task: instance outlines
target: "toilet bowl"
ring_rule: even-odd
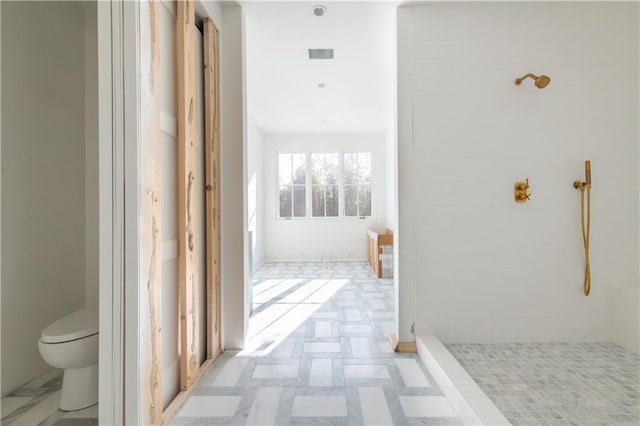
[[[67,315],[53,322],[42,331],[38,345],[40,353],[45,362],[56,368],[64,369],[61,396],[59,408],[64,411],[73,411],[83,409],[98,403],[98,306],[90,306]]]

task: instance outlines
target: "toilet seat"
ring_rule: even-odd
[[[98,334],[99,330],[98,325],[98,310],[97,306],[92,306],[74,312],[59,319],[52,323],[44,329],[41,335],[41,342],[51,344],[67,342]]]

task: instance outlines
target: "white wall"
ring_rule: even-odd
[[[395,230],[396,226],[395,221],[396,216],[395,211],[396,179],[396,139],[394,131],[390,131],[385,136],[384,153],[385,181],[384,185],[385,203],[384,211],[385,223],[385,227],[389,229]]]
[[[246,326],[245,285],[245,265],[246,213],[244,209],[245,190],[244,173],[246,165],[243,156],[245,131],[244,116],[243,19],[241,7],[235,4],[225,4],[222,8],[222,17],[223,29],[220,34],[220,77],[221,99],[220,135],[221,212],[221,289],[222,345],[225,350],[243,347]]]
[[[289,261],[318,260],[329,257],[335,260],[366,260],[366,241],[367,229],[371,228],[381,232],[385,230],[385,220],[386,204],[385,191],[386,187],[385,134],[333,134],[273,135],[265,135],[265,144],[263,157],[265,174],[265,257],[267,261]],[[349,218],[313,219],[305,218],[286,220],[277,219],[278,197],[276,168],[277,164],[277,156],[279,151],[288,152],[332,152],[367,151],[372,153],[373,215],[367,219]]]
[[[40,333],[49,323],[83,306],[85,302],[85,165],[84,12],[79,3],[55,3],[5,2],[2,6],[2,87],[3,142],[2,185],[2,396],[50,368],[42,361],[37,346]]]
[[[85,92],[85,288],[85,305],[98,304],[98,266],[99,260],[98,245],[99,241],[98,234],[98,117],[98,51],[97,28],[97,6],[95,2],[84,2],[84,26],[85,36],[84,40]]]
[[[407,64],[409,70],[400,70],[400,149],[406,152],[398,168],[409,172],[400,182],[400,211],[413,211],[414,219],[401,216],[400,229],[410,228],[416,239],[410,244],[402,242],[401,252],[415,252],[415,256],[416,318],[418,332],[435,332],[443,341],[455,342],[612,340],[638,351],[638,135],[638,4],[624,3],[482,3],[439,3],[401,8],[399,62]],[[589,297],[582,295],[583,263],[579,194],[571,182],[584,177],[583,160],[591,159],[593,168],[592,233],[592,291]],[[533,200],[525,204],[513,203],[513,182],[529,178]],[[529,72],[549,75],[552,83],[542,91],[534,87],[530,79],[516,87],[513,80]],[[413,121],[406,117],[414,109]]]
[[[412,8],[400,7],[397,11],[397,56],[398,60],[397,79],[397,143],[396,147],[397,163],[396,177],[397,181],[397,211],[396,220],[398,228],[394,236],[394,276],[395,316],[398,326],[398,337],[400,341],[415,341],[414,331],[415,317],[415,296],[414,259],[415,255],[414,232],[414,210],[413,201],[414,197],[413,154],[413,106],[412,101],[413,61],[413,25]]]
[[[264,192],[265,188],[264,177],[264,166],[263,153],[264,137],[262,131],[257,127],[253,121],[248,120],[247,127],[247,172],[246,176],[248,201],[247,206],[247,211],[248,229],[251,235],[249,249],[251,257],[253,270],[255,270],[264,263],[265,257],[264,247],[265,245],[265,235]]]

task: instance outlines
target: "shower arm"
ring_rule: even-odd
[[[520,78],[515,79],[515,83],[516,85],[520,85],[526,78],[531,78],[534,80],[538,78],[539,77],[531,73],[529,73],[524,76]]]

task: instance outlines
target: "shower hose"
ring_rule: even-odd
[[[585,270],[584,283],[583,287],[585,296],[588,296],[590,292],[591,282],[589,251],[590,227],[590,185],[587,184],[580,187],[581,197],[581,224],[585,258]],[[585,188],[586,190],[586,212],[585,209]],[[586,224],[585,221],[585,212],[586,214]]]

